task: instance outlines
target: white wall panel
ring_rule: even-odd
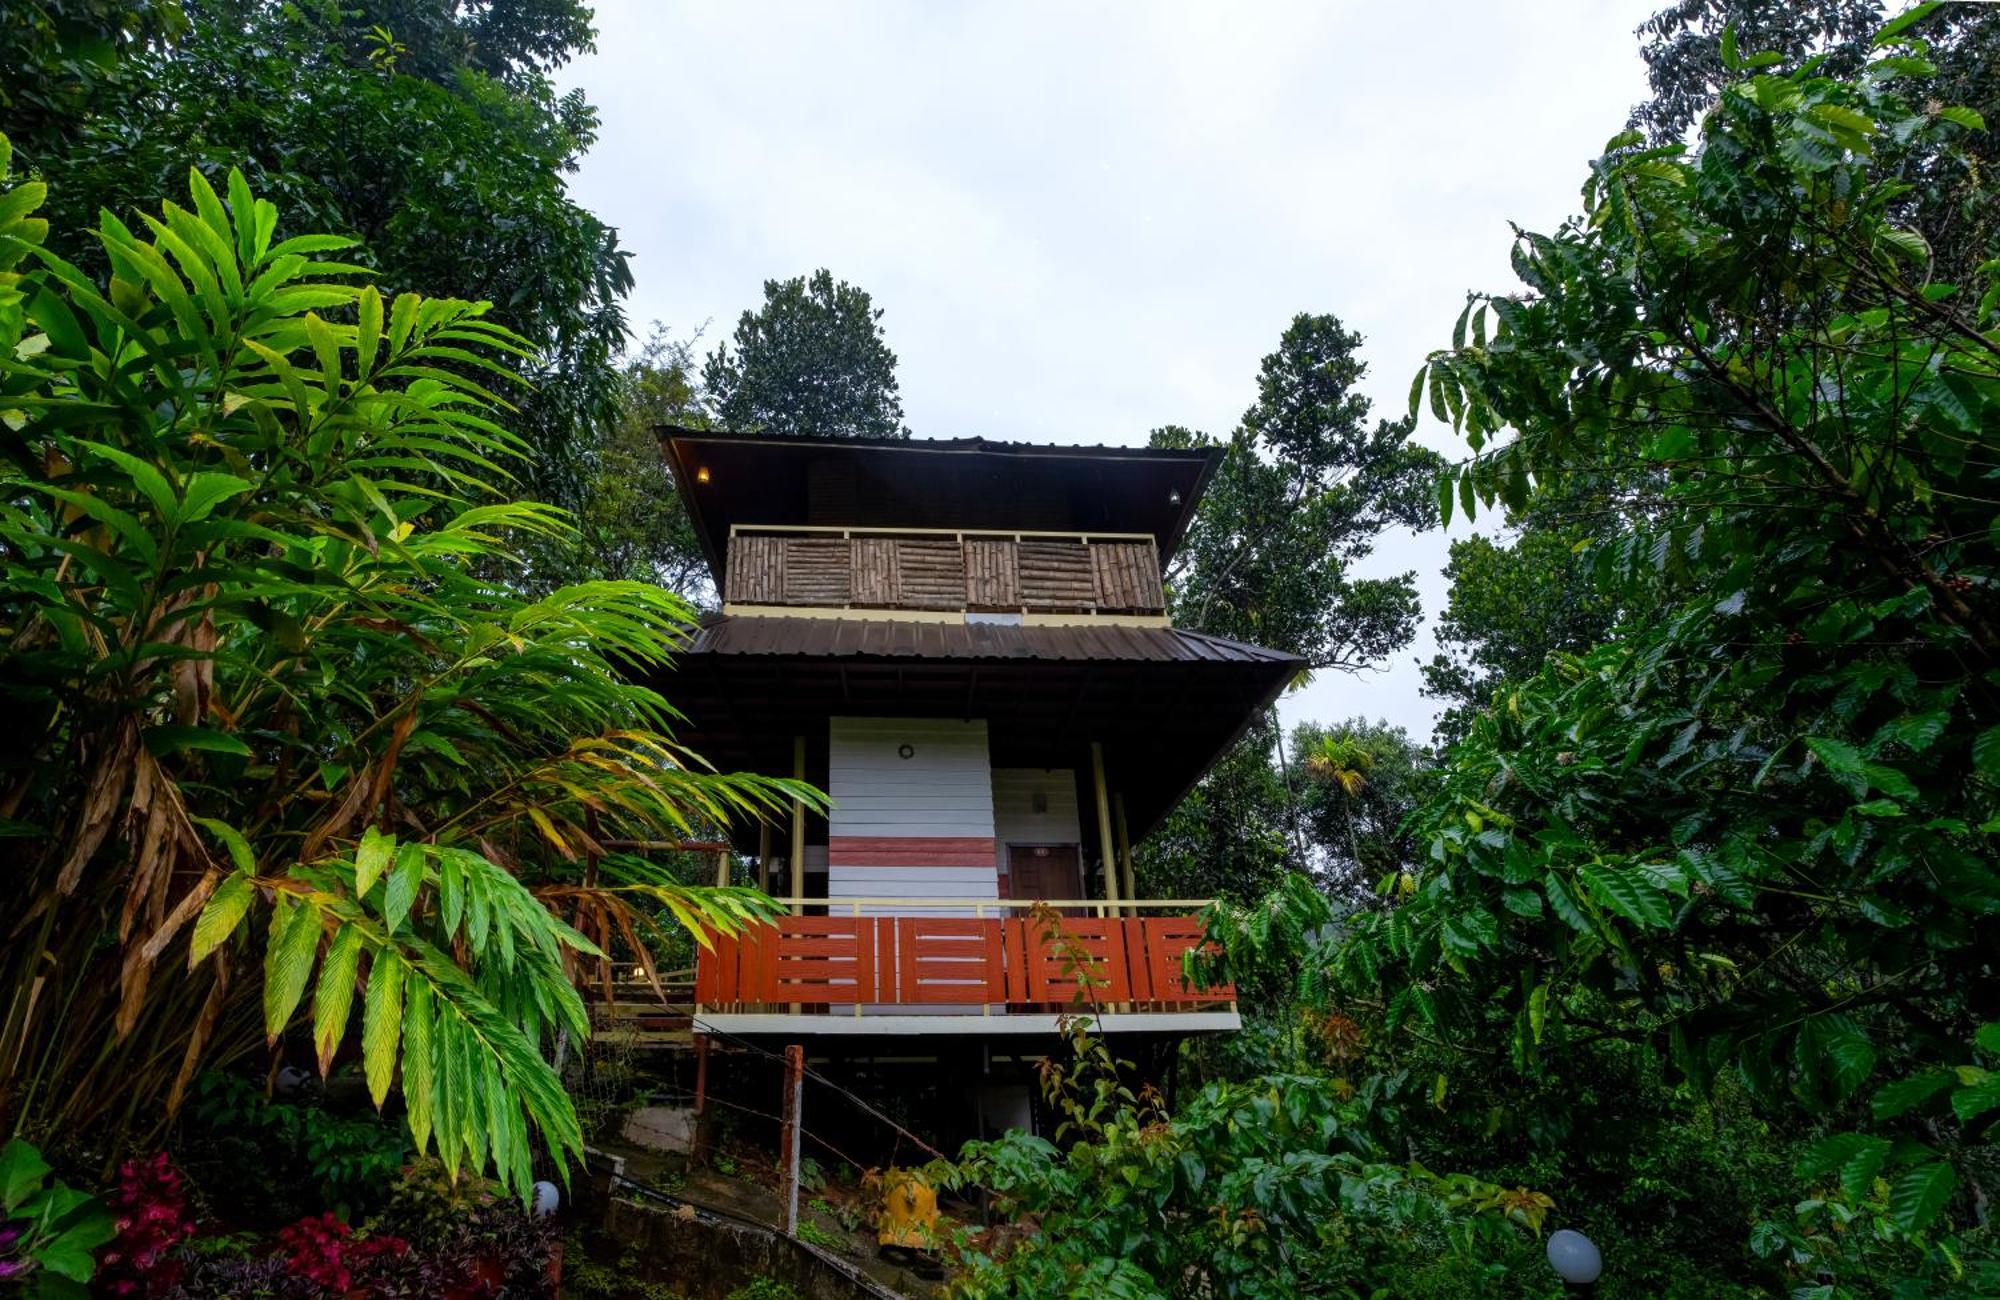
[[[829,771],[831,865],[828,880],[828,899],[897,897],[989,899],[998,897],[997,876],[986,847],[995,833],[987,728],[985,720],[834,718],[830,724]],[[900,850],[891,847],[898,840],[937,842]],[[863,911],[893,913],[894,907],[876,906]],[[908,759],[899,753],[905,745],[912,751]]]

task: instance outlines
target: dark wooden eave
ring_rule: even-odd
[[[1115,625],[1031,626],[849,619],[732,616],[711,618],[656,685],[686,718],[676,736],[721,769],[789,773],[794,735],[823,738],[828,716],[980,717],[988,721],[992,762],[999,767],[1080,768],[1093,740],[1104,744],[1112,784],[1125,798],[1132,836],[1145,836],[1303,668],[1302,661],[1276,651],[1177,629]]]
[[[723,589],[731,525],[816,525],[845,528],[896,528],[1146,534],[1155,540],[1163,569],[1178,545],[1221,456],[1222,448],[1177,449],[1029,444],[970,438],[946,440],[817,437],[701,431],[659,425],[657,432],[719,590]]]

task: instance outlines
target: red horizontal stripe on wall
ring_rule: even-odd
[[[892,866],[899,867],[993,867],[996,862],[996,840],[992,837],[895,837],[831,836],[829,846],[829,865],[837,867]]]

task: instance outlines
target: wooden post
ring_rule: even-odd
[[[781,1194],[784,1198],[784,1229],[788,1237],[796,1237],[799,1204],[803,1057],[803,1045],[793,1044],[786,1048],[786,1073],[781,1140]]]
[[[711,1040],[707,1034],[697,1033],[693,1036],[696,1071],[694,1094],[694,1122],[692,1128],[690,1159],[698,1162],[705,1157],[709,1143],[709,1121],[706,1112],[706,1097]]]
[[[1128,905],[1136,900],[1136,875],[1131,844],[1129,838],[1123,795],[1119,793],[1114,798],[1114,811],[1118,848],[1123,874],[1123,896]],[[1138,915],[1138,909],[1127,907],[1128,914]]]
[[[760,887],[769,895],[771,887],[770,871],[771,867],[771,824],[767,821],[760,821],[757,870],[757,880]]]
[[[805,855],[806,809],[803,799],[794,799],[791,833],[790,872],[790,896],[796,900],[803,899],[805,891]],[[794,742],[794,778],[802,783],[806,778],[806,738],[798,735]],[[793,915],[803,915],[803,903],[795,902],[792,906]]]
[[[731,855],[729,849],[717,850],[716,859],[716,870],[715,885],[719,888],[728,886],[730,881]]]
[[[796,916],[803,914],[805,889],[805,854],[806,814],[804,800],[795,799],[793,805],[793,818],[791,831],[790,880],[791,913]],[[794,737],[794,778],[802,783],[806,777],[806,739],[803,735]],[[792,1015],[799,1015],[803,1005],[793,1002],[789,1007]],[[796,1202],[796,1187],[792,1198]]]
[[[1090,748],[1097,815],[1100,834],[1100,848],[1104,871],[1104,896],[1107,906],[1106,915],[1114,914],[1119,899],[1118,862],[1114,849],[1112,822],[1106,778],[1102,743],[1093,741]]]

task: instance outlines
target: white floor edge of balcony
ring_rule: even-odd
[[[701,1013],[693,1018],[693,1032],[732,1036],[771,1035],[831,1035],[908,1036],[950,1034],[1002,1035],[1055,1035],[1060,1017],[1052,1014],[958,1015],[817,1015],[778,1013]],[[1105,1033],[1136,1032],[1226,1032],[1241,1029],[1240,1013],[1231,1010],[1169,1013],[1104,1013],[1095,1017],[1094,1030]]]

